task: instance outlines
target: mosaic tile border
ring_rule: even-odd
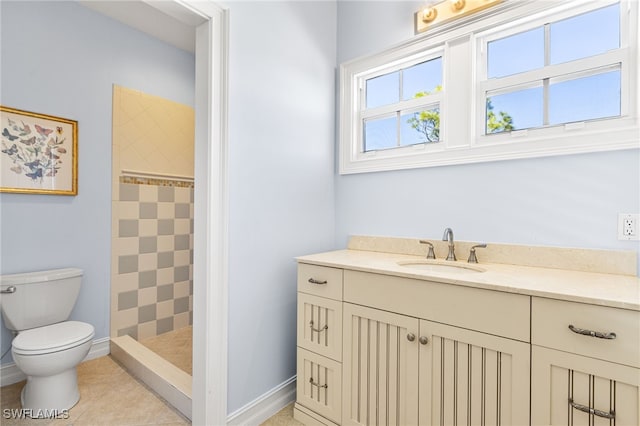
[[[166,186],[188,188],[194,188],[194,182],[192,181],[174,180],[170,179],[152,178],[136,177],[128,176],[120,176],[119,181],[121,183],[128,184],[147,185],[162,186]]]

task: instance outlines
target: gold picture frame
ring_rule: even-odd
[[[2,134],[0,140],[0,192],[13,193],[63,195],[77,195],[78,130],[77,121],[63,118],[16,109],[0,105],[0,127]]]

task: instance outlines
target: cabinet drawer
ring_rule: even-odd
[[[298,347],[297,354],[297,403],[339,424],[341,423],[342,394],[341,385],[342,371],[341,364],[333,360],[316,354]]]
[[[636,367],[640,367],[640,312],[630,310],[534,297],[532,301],[532,343],[538,345]],[[600,337],[580,334],[571,330],[569,326],[579,329],[597,332]],[[612,337],[609,333],[615,333],[615,338],[611,339],[604,338],[604,336]]]
[[[346,270],[344,274],[344,300],[350,302],[411,316],[514,339],[526,342],[530,342],[530,297],[528,296],[427,281]]]
[[[298,268],[298,291],[336,300],[342,300],[343,274],[342,269],[299,263]]]
[[[298,292],[298,297],[297,344],[301,347],[319,354],[333,359],[337,361],[341,361],[342,348],[342,302]]]

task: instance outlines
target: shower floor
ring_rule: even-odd
[[[139,341],[143,345],[174,365],[190,375],[192,375],[192,326],[188,326],[156,336]]]

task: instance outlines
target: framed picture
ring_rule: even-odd
[[[0,140],[1,149],[0,156],[0,192],[65,195],[77,195],[77,121],[0,106],[0,127],[2,134]]]

